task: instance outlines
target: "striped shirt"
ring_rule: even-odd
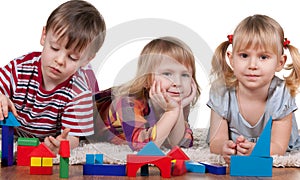
[[[106,118],[104,118],[104,123],[107,129],[103,136],[112,143],[118,144],[122,144],[126,143],[134,150],[139,150],[143,148],[145,144],[156,139],[156,124],[159,118],[157,118],[154,112],[153,108],[149,102],[135,99],[126,97],[128,98],[122,98],[118,100],[113,100],[111,104],[108,109]],[[187,121],[185,121],[185,135],[178,145],[178,146],[183,147],[191,147],[193,144],[193,134],[191,130]]]
[[[71,77],[52,90],[48,91],[42,88],[42,77],[40,56],[41,52],[33,52],[13,60],[7,65],[0,69],[0,92],[11,99],[15,106],[19,115],[18,120],[22,125],[16,129],[17,136],[28,137],[39,137],[41,140],[48,136],[58,136],[64,128],[71,128],[69,135],[74,136],[85,136],[93,134],[93,118],[92,95],[85,71],[86,70],[80,69]]]

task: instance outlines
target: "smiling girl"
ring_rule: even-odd
[[[189,47],[184,43],[178,39],[173,37],[162,37],[151,41],[145,46],[140,55],[138,62],[138,66],[136,75],[134,79],[120,86],[112,88],[112,92],[114,99],[110,106],[107,114],[103,119],[106,126],[106,136],[109,141],[117,144],[124,143],[128,144],[132,149],[137,150],[141,149],[147,142],[152,141],[159,146],[164,145],[171,147],[178,145],[182,147],[188,147],[192,146],[193,138],[191,129],[189,127],[188,118],[190,106],[196,102],[200,94],[199,87],[195,75],[195,62],[194,57]]]
[[[282,27],[273,19],[264,15],[254,15],[246,18],[238,25],[233,34],[228,36],[228,41],[223,42],[216,50],[212,63],[212,75],[215,79],[212,83],[209,102],[207,104],[211,109],[211,115],[209,141],[211,152],[223,155],[224,158],[229,164],[230,160],[230,155],[236,154],[241,155],[249,155],[252,151],[257,141],[269,118],[272,117],[271,150],[271,155],[277,154],[282,155],[288,150],[293,150],[300,147],[300,139],[298,133],[298,129],[294,113],[297,108],[295,101],[295,96],[300,83],[299,75],[300,69],[300,56],[298,50],[290,44],[288,40],[284,38],[284,33]],[[284,67],[287,57],[284,53],[284,48],[290,51],[293,63],[285,67],[290,71],[290,75],[281,79],[274,74],[280,72]],[[232,52],[226,50],[231,43],[232,45]],[[226,63],[226,52],[231,66]]]

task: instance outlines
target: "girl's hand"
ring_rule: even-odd
[[[0,120],[4,120],[8,115],[8,112],[10,109],[12,113],[17,117],[18,117],[17,111],[14,105],[10,99],[6,96],[2,94],[0,94]]]
[[[236,146],[237,154],[240,155],[250,155],[252,151],[254,146],[255,146],[255,143],[249,142],[248,140],[243,137],[245,136],[239,136],[236,141],[237,147]]]
[[[64,129],[62,133],[58,136],[55,138],[51,136],[47,137],[46,137],[44,141],[45,145],[47,145],[52,152],[56,154],[59,152],[60,145],[60,141],[63,140],[67,140],[68,136],[68,134],[70,130],[71,129],[68,128]]]
[[[166,90],[161,88],[161,82],[156,80],[155,79],[152,86],[151,86],[149,95],[151,100],[156,104],[158,104],[161,108],[165,110],[165,112],[167,111],[171,111],[179,107],[179,103],[177,102],[171,97],[167,94]]]
[[[231,140],[227,140],[229,141],[225,141],[222,149],[222,155],[224,159],[227,164],[230,164],[230,157],[231,155],[235,155],[236,153],[236,147],[237,145]]]
[[[196,95],[197,90],[196,85],[193,79],[192,78],[191,89],[191,93],[189,94],[190,95],[184,98],[183,99],[181,105],[182,103],[182,107],[185,107],[191,103],[194,99]]]

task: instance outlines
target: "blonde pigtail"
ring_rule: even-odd
[[[219,86],[228,85],[228,81],[230,85],[231,80],[228,80],[228,77],[232,77],[234,73],[233,72],[229,65],[227,64],[226,59],[226,55],[228,47],[231,43],[228,41],[224,41],[226,42],[221,43],[216,49],[212,59],[212,69],[211,74],[212,82],[212,86],[216,86],[213,88],[218,88]]]
[[[292,59],[292,63],[287,65],[285,68],[287,70],[291,70],[291,72],[288,77],[284,77],[286,82],[287,87],[290,89],[290,92],[293,97],[295,97],[298,92],[298,89],[300,85],[300,56],[299,52],[297,48],[291,45],[287,45],[286,47],[289,51]]]

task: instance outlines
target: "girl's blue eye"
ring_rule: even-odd
[[[263,61],[264,60],[268,59],[268,56],[264,55],[260,57]]]
[[[188,77],[189,79],[190,75],[191,74],[189,74],[185,73],[187,74],[182,74],[183,77]]]
[[[162,75],[167,76],[171,76],[172,74],[168,72],[163,72]]]

